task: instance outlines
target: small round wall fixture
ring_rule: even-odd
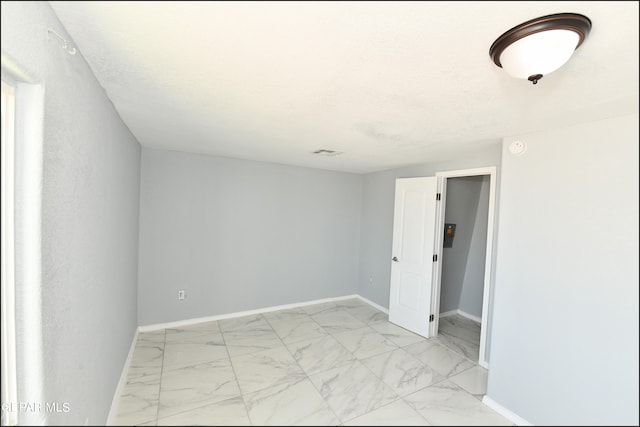
[[[574,52],[585,40],[591,29],[591,20],[584,15],[572,13],[559,13],[533,19],[512,28],[498,37],[490,47],[489,54],[494,63],[505,70],[512,77],[526,79],[535,84],[544,76],[558,69],[568,61]]]
[[[511,154],[518,156],[523,155],[527,148],[527,146],[526,142],[520,141],[519,140],[512,142],[508,147]]]

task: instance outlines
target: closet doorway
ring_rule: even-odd
[[[438,336],[442,343],[488,369],[487,340],[490,322],[493,234],[495,207],[496,167],[440,172],[436,174],[441,201],[436,216],[436,253],[440,262],[435,263],[434,280],[432,299],[434,318],[429,336]]]

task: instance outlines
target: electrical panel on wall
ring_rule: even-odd
[[[445,222],[444,237],[443,244],[443,248],[452,248],[453,240],[455,236],[456,224],[446,223]]]

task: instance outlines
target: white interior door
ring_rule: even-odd
[[[396,179],[391,272],[389,318],[391,322],[420,335],[429,337],[429,318],[431,314],[432,278],[433,274],[436,208],[437,177],[421,177]]]

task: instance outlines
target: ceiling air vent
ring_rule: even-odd
[[[319,149],[315,151],[314,150],[313,154],[325,156],[336,156],[341,154],[344,152],[334,151],[336,150],[323,149]]]

